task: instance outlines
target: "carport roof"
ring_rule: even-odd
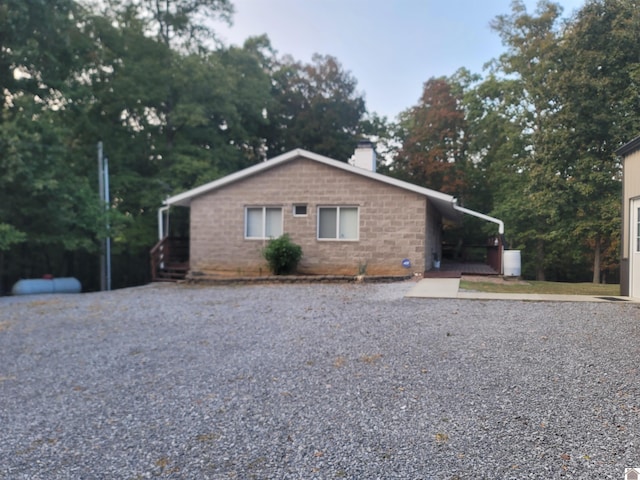
[[[423,195],[428,198],[443,216],[452,220],[460,220],[462,213],[454,208],[457,204],[456,197],[416,185],[358,167],[321,155],[301,149],[296,149],[221,178],[168,198],[163,203],[169,206],[190,206],[191,201],[197,197],[249,177],[283,164],[302,158],[313,161],[357,175]]]

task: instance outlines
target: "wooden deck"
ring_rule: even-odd
[[[499,273],[490,266],[486,264],[478,263],[462,263],[443,261],[439,270],[430,270],[423,273],[424,278],[458,278],[464,275],[485,275],[489,276],[494,275],[499,275]]]

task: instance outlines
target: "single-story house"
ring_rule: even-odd
[[[616,154],[622,157],[623,175],[621,251],[620,274],[620,295],[640,298],[640,135],[617,150]]]
[[[165,237],[165,214],[169,207],[188,207],[190,211],[189,268],[191,274],[222,272],[239,275],[268,274],[267,266],[261,252],[268,240],[286,233],[302,247],[303,255],[298,270],[302,274],[383,275],[407,275],[433,269],[435,258],[441,258],[441,236],[443,220],[458,222],[463,214],[470,214],[498,224],[502,235],[504,227],[500,220],[460,207],[454,197],[377,173],[375,151],[371,142],[361,142],[348,163],[300,149],[294,150],[167,199],[159,213],[159,235]]]

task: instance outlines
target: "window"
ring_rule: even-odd
[[[283,233],[283,228],[282,207],[247,207],[245,210],[245,238],[250,239],[266,239],[280,237]]]
[[[305,204],[296,204],[294,205],[293,206],[293,215],[296,216],[307,216],[307,205]]]
[[[318,207],[318,239],[349,240],[358,240],[358,207]]]

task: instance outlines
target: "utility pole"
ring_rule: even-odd
[[[104,170],[103,147],[102,141],[99,141],[97,145],[98,165],[99,196],[101,204],[104,198]],[[106,258],[105,253],[104,244],[101,240],[100,257],[100,291],[106,291]]]
[[[100,263],[100,291],[111,290],[111,263],[110,227],[108,215],[107,214],[106,221],[107,237],[101,242]],[[108,159],[103,154],[103,144],[100,140],[97,145],[98,165],[99,194],[100,202],[104,205],[104,209],[108,212],[110,203],[109,190],[109,182]]]
[[[109,214],[106,217],[106,222],[107,236],[105,240],[106,268],[106,290],[111,291],[111,259],[110,224]],[[105,210],[110,211],[110,200],[109,177],[108,157],[104,157],[104,185],[105,193],[104,197],[105,205]]]

